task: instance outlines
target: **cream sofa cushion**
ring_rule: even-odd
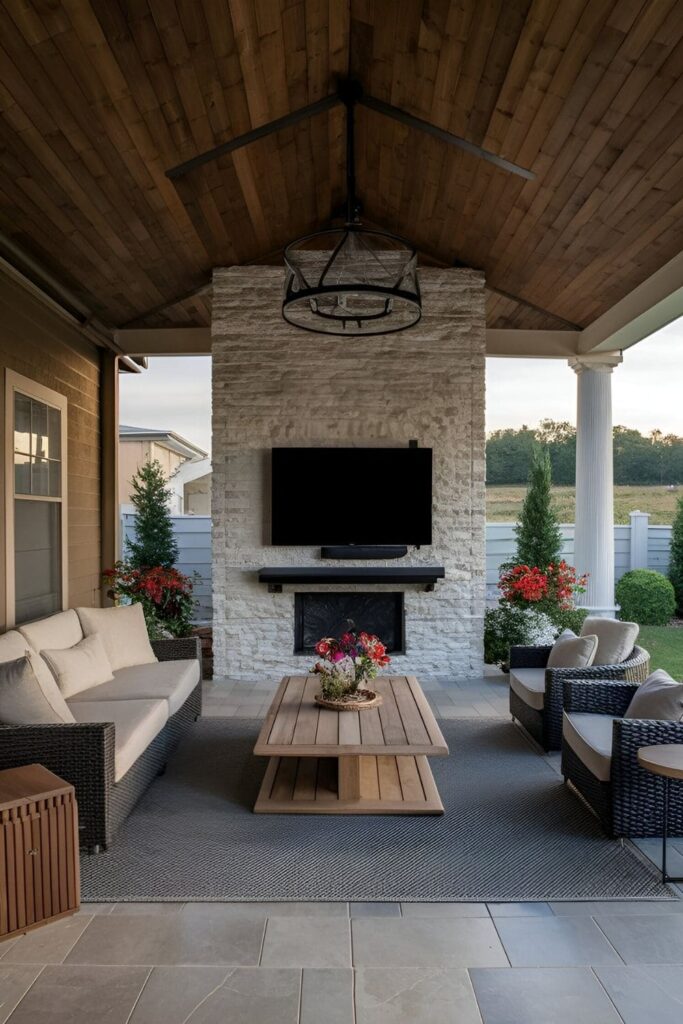
[[[47,673],[48,678],[35,669],[36,664],[40,662],[39,656],[28,648],[24,640],[24,652],[19,658],[0,662],[0,722],[5,725],[21,726],[50,724],[73,723],[74,718],[63,698],[54,679]],[[0,745],[3,740],[0,734]]]
[[[510,671],[510,685],[513,691],[529,706],[537,710],[543,710],[545,690],[545,668],[515,668]]]
[[[683,721],[683,683],[677,683],[664,669],[659,669],[653,672],[637,689],[623,717],[627,718],[646,719],[679,722]]]
[[[67,699],[82,691],[108,682],[113,679],[113,675],[110,662],[99,634],[94,634],[86,637],[73,647],[62,650],[41,650],[41,655],[55,678],[62,694]]]
[[[170,716],[179,710],[200,680],[200,668],[197,659],[189,659],[174,661],[166,661],[118,670],[111,681],[82,692],[78,696],[79,701],[105,701],[139,699],[163,699],[167,701]]]
[[[11,630],[0,636],[0,663],[7,661],[12,661],[23,657],[29,652],[34,655],[31,660],[32,667],[38,681],[45,692],[52,695],[56,688],[55,680],[45,661],[37,653],[18,630]],[[72,720],[68,717],[67,721]]]
[[[598,649],[598,637],[594,635],[583,635],[578,637],[570,630],[565,630],[555,642],[550,652],[547,663],[547,668],[574,668],[578,669],[590,667],[593,663]]]
[[[78,608],[77,612],[85,635],[99,634],[114,672],[127,667],[153,663],[158,661],[151,647],[141,603],[124,606],[105,608]]]
[[[597,617],[589,617],[584,620],[581,631],[581,637],[592,633],[598,637],[598,648],[593,664],[598,665],[613,665],[618,664],[627,659],[632,652],[637,640],[639,632],[639,627],[637,623]]]
[[[614,717],[608,715],[584,713],[563,713],[563,738],[586,767],[600,781],[609,782],[611,774],[611,766]]]
[[[115,726],[115,782],[121,780],[163,728],[168,718],[168,706],[165,700],[89,701],[82,702],[73,699],[68,705],[77,723],[112,722]]]
[[[19,631],[35,651],[39,652],[43,649],[62,649],[72,647],[81,641],[84,635],[78,616],[75,611],[71,609],[19,627]]]

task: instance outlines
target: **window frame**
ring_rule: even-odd
[[[66,396],[7,368],[5,375],[5,555],[6,580],[5,587],[6,611],[6,626],[11,629],[16,623],[15,551],[15,500],[45,501],[61,505],[61,547],[60,556],[61,584],[61,610],[68,608],[68,477],[67,418],[68,402]],[[56,409],[60,412],[60,438],[61,496],[15,494],[14,446],[15,402],[16,393]]]

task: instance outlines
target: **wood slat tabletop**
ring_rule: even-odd
[[[448,754],[448,747],[426,698],[416,678],[411,676],[380,676],[372,684],[383,699],[379,707],[356,712],[337,712],[318,707],[313,699],[321,684],[315,675],[285,677],[278,688],[259,735],[254,751],[256,755],[291,757],[327,757],[361,755],[417,755],[444,756]]]

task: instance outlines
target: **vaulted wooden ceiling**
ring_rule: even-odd
[[[683,0],[174,0],[3,0],[0,9],[0,251],[13,261],[19,249],[70,290],[107,325],[207,323],[211,296],[204,290],[213,266],[275,259],[287,240],[329,223],[344,190],[344,110],[339,105],[208,162],[171,181],[165,171],[211,148],[335,92],[337,80],[351,72],[369,94],[534,171],[529,181],[365,107],[357,113],[358,189],[367,220],[409,237],[430,260],[483,268],[489,284],[488,323],[495,327],[557,328],[587,325],[680,251],[683,207]]]

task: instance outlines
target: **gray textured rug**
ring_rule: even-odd
[[[440,723],[451,750],[451,757],[430,761],[447,812],[441,818],[410,817],[255,815],[251,812],[267,762],[251,756],[259,722],[217,718],[201,720],[180,747],[165,774],[153,784],[106,853],[82,858],[82,898],[86,901],[285,901],[289,900],[428,901],[499,901],[668,897],[671,893],[629,847],[604,837],[596,820],[510,722],[499,720],[463,720]]]

